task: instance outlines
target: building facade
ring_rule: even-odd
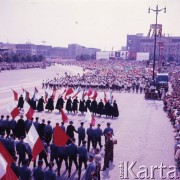
[[[157,42],[156,47],[156,59],[157,59],[164,61],[171,60],[180,61],[180,37],[162,36],[158,36],[156,42]],[[129,52],[129,58],[132,59],[136,59],[136,53],[139,52],[149,52],[150,58],[150,60],[153,60],[154,52],[154,36],[149,37],[149,36],[130,35],[127,35],[127,48]]]

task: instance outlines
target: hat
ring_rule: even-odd
[[[4,118],[4,115],[1,115],[1,118]]]
[[[87,142],[85,139],[82,143],[82,144],[86,144]]]
[[[73,121],[70,121],[69,124],[73,124]]]
[[[79,123],[82,125],[84,125],[84,122]]]
[[[8,115],[5,117],[9,118],[11,116]]]
[[[110,125],[110,122],[107,122],[107,125]]]
[[[97,126],[102,126],[99,124],[97,124]]]
[[[45,119],[42,119],[43,124],[45,121]]]

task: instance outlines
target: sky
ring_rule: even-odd
[[[131,34],[142,33],[146,36],[149,30],[150,24],[155,23],[155,12],[148,13],[148,7],[155,9],[157,4],[160,9],[166,7],[168,12],[161,11],[158,15],[158,23],[163,24],[163,33],[170,36],[180,36],[180,0],[0,0],[0,42],[19,43],[26,43],[50,45],[54,47],[67,47],[69,44],[74,43],[89,47],[99,48],[102,50],[119,50],[122,46],[126,46],[126,40],[127,34]]]

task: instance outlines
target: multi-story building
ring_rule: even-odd
[[[50,56],[50,52],[52,48],[52,46],[42,45],[37,45],[37,54],[35,55],[43,55],[45,57],[49,57]]]
[[[63,59],[66,59],[68,56],[68,48],[62,47],[54,47],[50,49],[49,52],[49,56],[52,57],[59,57]]]
[[[74,59],[78,56],[83,55],[88,55],[92,57],[93,55],[95,58],[96,52],[100,51],[100,49],[94,48],[89,48],[76,44],[69,44],[68,47],[68,57]]]
[[[33,44],[28,43],[26,44],[17,44],[16,47],[16,53],[18,54],[33,55],[37,55],[37,46]]]
[[[163,60],[161,61],[171,60],[180,61],[180,37],[176,37],[170,36],[160,35],[162,36],[157,36],[156,41],[157,42],[156,47],[156,59]],[[138,34],[134,35],[127,35],[127,42],[126,46],[128,51],[129,51],[129,58],[132,59],[136,59],[136,53],[139,52],[149,52],[150,61],[151,59],[152,61],[154,54],[154,44],[155,40],[154,35],[152,36],[144,36],[141,34]]]

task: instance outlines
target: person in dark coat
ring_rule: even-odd
[[[73,125],[73,123],[74,122],[70,121],[68,127],[67,125],[66,134],[70,137],[68,138],[72,138],[70,139],[74,138],[74,132],[78,133]],[[69,139],[67,143],[68,144],[72,141]]]
[[[100,114],[100,118],[101,116],[104,112],[104,103],[102,102],[102,98],[98,104],[97,113]]]
[[[17,161],[17,156],[13,156],[13,160],[14,160],[11,165],[11,168],[17,177],[18,179],[19,177],[19,173],[20,169],[16,163]]]
[[[118,105],[117,105],[116,101],[114,101],[113,106],[112,119],[114,117],[118,117],[119,115]]]
[[[70,96],[66,103],[66,109],[68,113],[72,111],[72,101]]]
[[[20,139],[19,142],[16,143],[16,150],[18,155],[19,155],[18,165],[19,167],[21,163],[25,160],[27,151],[26,145],[23,140],[25,138],[23,136],[18,139]]]
[[[56,105],[56,107],[54,107],[58,110],[59,110],[60,113],[60,108],[62,108],[63,109],[65,101],[64,103],[64,101],[62,96],[59,98],[58,99]]]
[[[37,111],[40,112],[44,111],[44,106],[45,100],[44,102],[43,95],[38,101],[37,107]]]
[[[81,141],[82,143],[85,139],[85,134],[86,136],[85,132],[85,128],[83,127],[84,123],[82,122],[79,124],[82,126],[78,127],[78,146],[82,145],[81,144]]]
[[[31,180],[32,174],[32,173],[29,167],[28,166],[29,162],[28,159],[25,159],[22,164],[24,165],[20,168],[19,173],[19,175],[20,179],[25,180]]]
[[[91,103],[91,112],[96,115],[97,111],[97,101],[94,99]]]
[[[72,105],[72,109],[75,115],[75,113],[78,113],[77,109],[78,111],[78,105],[79,101],[78,100],[76,95],[76,97],[73,101]]]
[[[49,163],[49,169],[45,171],[44,176],[44,180],[56,180],[56,175],[54,171],[52,170],[54,165],[54,163]]]
[[[71,173],[72,162],[73,164],[73,161],[76,167],[76,171],[78,169],[77,156],[77,145],[75,143],[75,138],[72,138],[72,140],[71,144],[69,144],[67,148],[69,159],[68,157],[69,161],[69,164],[68,177],[70,177]]]
[[[52,98],[52,95],[48,100],[47,104],[46,105],[45,109],[48,109],[48,113],[50,110],[52,112],[54,109],[54,102]]]
[[[19,98],[18,103],[18,108],[22,109],[24,104],[24,100],[22,94]]]
[[[43,163],[42,159],[41,161],[40,159],[38,162],[38,167],[34,169],[33,175],[34,179],[35,180],[44,180],[44,170],[42,169]]]
[[[83,115],[84,111],[87,111],[85,105],[85,100],[83,99],[81,100],[80,101],[79,110]]]
[[[91,101],[89,96],[88,99],[86,102],[86,108],[88,108],[91,112]]]
[[[19,139],[22,135],[23,136],[25,137],[26,136],[25,127],[25,123],[23,119],[23,115],[21,115],[19,120],[17,121],[15,129],[16,129],[15,132],[16,130],[16,135]]]
[[[44,131],[46,124],[45,125],[45,121],[46,120],[42,119],[42,123],[38,125],[38,130],[37,130],[39,135],[41,139],[44,137]]]
[[[112,111],[111,113],[112,110],[111,105],[109,101],[108,99],[108,101],[105,105],[104,110],[104,112],[106,116],[107,117],[112,115]]]
[[[36,100],[34,100],[33,96],[30,101],[30,106],[31,106],[33,110],[36,110]]]

